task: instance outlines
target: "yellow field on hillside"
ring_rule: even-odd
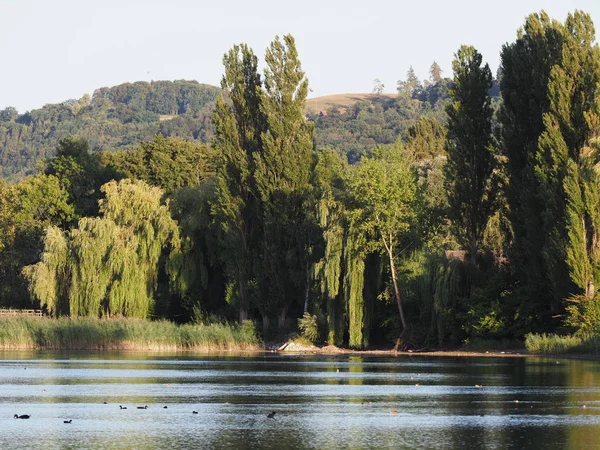
[[[326,111],[334,106],[342,111],[349,107],[353,106],[358,100],[377,101],[386,100],[397,97],[397,94],[385,94],[377,95],[370,93],[349,93],[345,94],[339,94],[310,98],[306,102],[306,111],[315,114],[321,111]]]

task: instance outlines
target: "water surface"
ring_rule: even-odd
[[[160,449],[191,448],[279,449],[292,448],[328,449],[347,448],[454,448],[461,449],[498,448],[600,448],[600,362],[590,361],[525,358],[422,357],[417,355],[392,357],[279,355],[269,353],[247,356],[219,355],[112,353],[0,352],[0,449],[51,448],[111,448]],[[30,414],[29,420],[13,420],[13,414]]]

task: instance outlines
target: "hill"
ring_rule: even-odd
[[[212,110],[219,88],[194,81],[179,80],[127,83],[112,87],[98,88],[92,96],[84,95],[81,99],[65,101],[59,104],[50,104],[20,115],[13,107],[0,111],[0,178],[16,179],[34,172],[38,162],[52,156],[59,140],[72,135],[79,135],[88,139],[91,148],[95,151],[112,151],[136,146],[141,142],[152,139],[159,132],[166,136],[176,136],[187,140],[207,142],[213,138]]]
[[[378,103],[382,104],[391,99],[397,98],[399,94],[383,94],[379,95],[368,93],[349,93],[345,94],[337,94],[311,98],[307,99],[306,106],[307,113],[314,114],[336,108],[343,112],[348,108],[354,106],[359,101],[365,101],[373,103]]]

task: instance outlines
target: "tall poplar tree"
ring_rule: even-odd
[[[215,145],[220,152],[221,159],[217,174],[216,199],[213,206],[213,214],[220,226],[220,242],[222,250],[221,254],[228,271],[231,285],[236,285],[240,323],[247,319],[250,305],[249,291],[259,247],[259,241],[263,235],[260,202],[256,189],[254,175],[256,154],[262,151],[262,133],[266,130],[265,116],[260,107],[260,91],[262,84],[257,68],[257,59],[250,48],[244,44],[234,46],[224,57],[223,61],[225,72],[221,84],[224,94],[218,98],[214,118],[216,133]]]
[[[294,39],[291,35],[285,35],[282,40],[277,36],[267,49],[265,59],[266,63],[264,88],[261,98],[261,110],[266,120],[266,129],[262,135],[262,152],[256,155],[256,167],[255,180],[263,207],[264,231],[262,266],[267,282],[262,286],[268,289],[266,293],[273,300],[278,311],[279,325],[283,325],[289,308],[294,299],[298,300],[298,292],[303,293],[306,305],[310,280],[310,253],[311,241],[315,239],[316,224],[311,213],[312,204],[311,174],[315,164],[313,152],[313,124],[306,121],[304,111],[309,82],[302,71]]]
[[[524,26],[518,31],[516,42],[504,45],[501,54],[500,84],[503,103],[498,116],[502,125],[502,146],[506,162],[505,168],[508,181],[505,191],[511,228],[509,255],[511,264],[518,276],[519,282],[526,289],[523,316],[527,315],[533,320],[543,319],[543,314],[555,309],[560,297],[550,290],[549,275],[542,253],[546,238],[542,231],[542,214],[545,200],[539,196],[539,184],[535,172],[537,161],[538,141],[545,127],[543,118],[551,106],[548,91],[548,82],[552,67],[558,63],[562,54],[563,31],[560,23],[542,11],[527,17]]]
[[[564,26],[562,59],[551,70],[548,87],[550,104],[548,113],[544,115],[545,129],[540,138],[537,157],[536,174],[540,187],[540,197],[546,199],[545,208],[542,214],[544,234],[548,237],[543,248],[543,256],[551,276],[550,280],[554,291],[563,298],[573,292],[567,281],[560,284],[561,276],[566,278],[568,265],[571,278],[584,292],[587,298],[593,298],[598,277],[599,230],[598,215],[598,178],[596,174],[598,161],[596,141],[599,132],[600,50],[595,41],[595,30],[589,14],[578,11],[567,16]]]
[[[448,116],[447,162],[445,166],[445,183],[448,194],[453,230],[460,244],[469,251],[472,263],[476,262],[477,251],[480,247],[486,225],[494,211],[497,186],[493,173],[496,166],[494,152],[492,130],[492,114],[491,99],[488,92],[492,85],[492,76],[488,64],[482,65],[482,57],[473,46],[462,46],[456,54],[453,62],[454,84],[451,91],[452,101],[446,108]]]

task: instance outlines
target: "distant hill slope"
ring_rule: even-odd
[[[317,114],[322,111],[326,111],[331,109],[336,108],[343,112],[348,108],[354,106],[359,101],[366,101],[374,103],[384,103],[391,99],[397,98],[399,94],[383,94],[379,95],[368,93],[348,93],[346,94],[337,94],[311,98],[307,99],[306,106],[306,111],[311,114]]]
[[[0,111],[0,178],[15,179],[33,172],[38,162],[52,155],[59,140],[70,135],[80,135],[86,137],[94,150],[112,151],[135,146],[143,141],[151,139],[159,132],[166,136],[176,136],[187,140],[210,141],[213,135],[212,110],[219,88],[194,81],[177,80],[127,83],[112,87],[104,87],[96,90],[91,97],[87,95],[78,100],[69,100],[59,104],[49,104],[21,115],[13,107]]]

